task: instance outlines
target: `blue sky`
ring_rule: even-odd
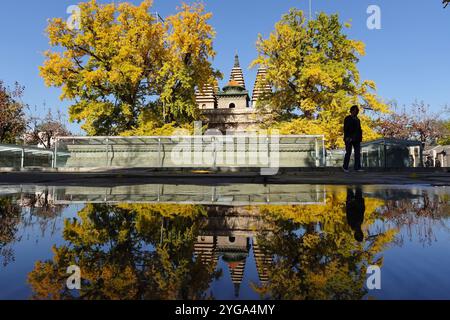
[[[339,13],[343,21],[351,20],[352,28],[347,32],[351,38],[366,42],[367,55],[361,59],[359,66],[363,78],[376,81],[379,95],[387,100],[396,99],[400,105],[409,104],[415,100],[423,100],[432,105],[433,110],[437,111],[450,102],[449,78],[450,72],[450,8],[443,10],[441,0],[313,0],[313,12]],[[66,8],[78,2],[74,0],[42,0],[38,1],[26,0],[3,0],[0,9],[0,36],[2,45],[0,51],[0,79],[11,85],[17,80],[26,87],[24,101],[33,107],[37,106],[39,112],[45,112],[43,104],[66,114],[68,103],[59,101],[60,90],[46,87],[39,75],[38,68],[43,62],[43,52],[49,48],[47,39],[44,31],[49,17],[67,17]],[[275,23],[292,7],[308,10],[308,0],[205,0],[206,8],[215,15],[211,21],[217,33],[215,44],[217,55],[214,61],[214,66],[223,72],[227,81],[232,66],[234,53],[238,51],[246,78],[247,86],[253,87],[256,71],[247,68],[256,55],[255,43],[259,32],[267,36],[273,28]],[[369,15],[366,12],[368,6],[373,4],[380,6],[382,14],[382,30],[369,30],[365,24]],[[154,0],[154,9],[163,17],[174,13],[181,0]],[[77,133],[81,132],[78,125],[71,125],[71,129]]]

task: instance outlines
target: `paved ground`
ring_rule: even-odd
[[[360,173],[345,173],[335,168],[306,170],[305,169],[284,171],[275,176],[261,176],[259,172],[252,171],[238,172],[233,173],[184,170],[176,172],[157,172],[146,169],[136,169],[90,172],[0,172],[0,185],[41,185],[64,186],[100,186],[111,187],[121,185],[152,184],[188,184],[213,185],[234,183],[295,184],[345,185],[350,184],[373,185],[417,185],[450,186],[450,169],[442,169],[438,171],[422,169],[412,170],[398,170],[384,171],[376,170]]]

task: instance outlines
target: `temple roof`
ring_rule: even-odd
[[[227,87],[242,87],[237,81],[233,80],[231,80],[227,85]]]
[[[244,95],[248,95],[248,92],[238,81],[231,79],[228,83],[223,89],[223,90],[216,95],[221,96],[232,96],[239,95],[237,96]]]

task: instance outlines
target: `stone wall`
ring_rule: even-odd
[[[218,109],[230,109],[230,104],[233,103],[235,104],[235,109],[244,110],[248,109],[248,101],[245,96],[237,96],[239,97],[231,96],[220,96],[218,100]]]
[[[260,123],[260,119],[253,109],[245,108],[238,108],[236,109],[225,109],[203,110],[203,114],[207,119],[208,124],[208,128],[214,129],[218,129],[224,133],[228,130],[242,131],[247,129],[250,127],[258,125]]]

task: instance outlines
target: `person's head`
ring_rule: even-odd
[[[353,105],[350,110],[351,115],[353,116],[357,116],[359,113],[359,107],[357,105]]]

